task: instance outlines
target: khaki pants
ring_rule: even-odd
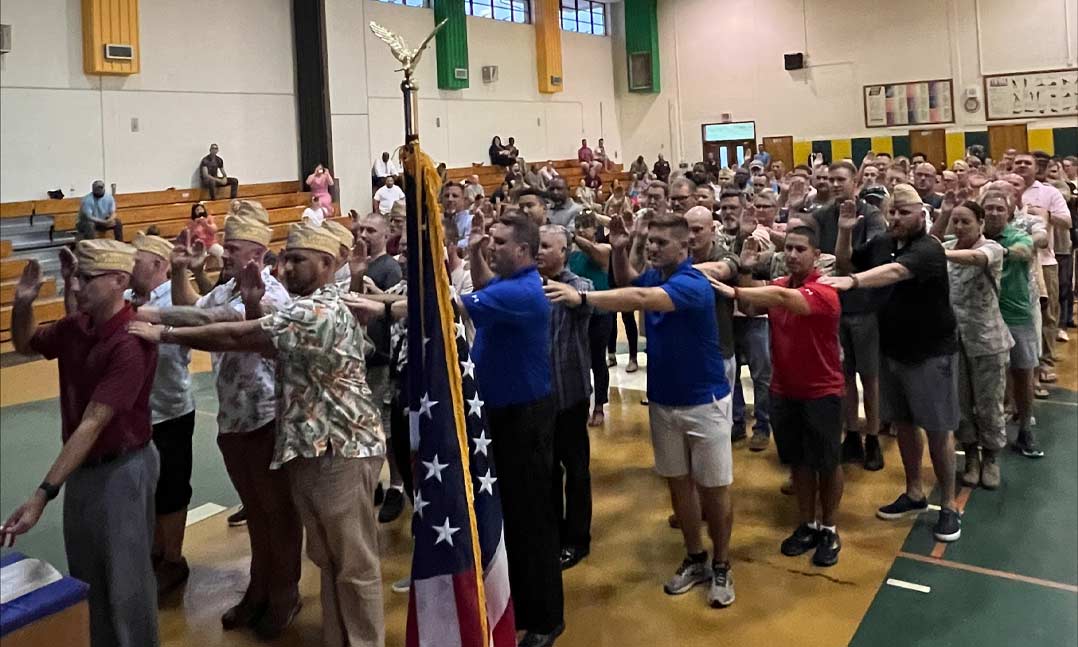
[[[380,564],[378,552],[377,522],[373,502],[374,492],[384,457],[343,458],[327,454],[317,458],[295,458],[285,465],[291,484],[293,496],[307,534],[307,551],[310,558],[321,570],[321,598],[323,618],[323,645],[330,647],[383,647],[385,638]]]
[[[1042,335],[1042,344],[1040,362],[1040,369],[1049,369],[1055,366],[1054,347],[1056,343],[1060,313],[1059,292],[1059,278],[1058,265],[1043,265],[1043,274],[1047,297],[1047,304],[1043,306]]]

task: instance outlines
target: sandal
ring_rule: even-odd
[[[1055,383],[1058,378],[1056,374],[1050,371],[1041,371],[1039,381],[1043,383]]]
[[[637,371],[639,367],[635,359],[630,359],[626,367],[626,373],[633,373]]]

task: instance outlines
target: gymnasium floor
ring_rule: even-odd
[[[735,525],[731,548],[738,601],[726,611],[707,608],[703,587],[681,597],[666,597],[659,587],[683,557],[680,533],[667,527],[668,497],[660,480],[652,473],[646,411],[639,403],[645,378],[616,368],[606,428],[592,431],[594,510],[592,555],[565,575],[567,633],[557,643],[563,647],[641,647],[709,644],[832,646],[1075,645],[1078,637],[1078,339],[1060,347],[1059,385],[1035,409],[1039,437],[1048,455],[1037,462],[1006,452],[1002,461],[1004,485],[997,491],[963,491],[964,524],[962,541],[946,547],[932,542],[932,513],[915,522],[884,523],[873,518],[874,508],[899,494],[904,480],[894,439],[884,439],[887,468],[874,474],[850,465],[839,527],[844,546],[838,566],[826,570],[810,566],[809,557],[785,558],[777,547],[793,525],[795,503],[778,492],[783,476],[773,448],[757,455],[735,445]],[[162,601],[161,624],[164,645],[258,645],[252,634],[222,632],[218,618],[244,589],[248,550],[244,528],[228,528],[223,510],[238,504],[214,444],[216,401],[205,355],[195,359],[198,408],[193,499],[185,550],[193,572],[185,591]],[[43,360],[14,365],[6,357],[0,376],[0,514],[6,515],[33,490],[56,453],[60,438],[55,369]],[[407,574],[409,565],[408,513],[381,529],[388,646],[402,646],[407,597],[390,592],[389,583]],[[319,645],[318,573],[305,561],[301,587],[305,607],[278,645]],[[49,506],[39,525],[16,544],[18,549],[64,567],[59,501]]]

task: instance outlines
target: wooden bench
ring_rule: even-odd
[[[65,312],[64,301],[62,297],[52,297],[50,298],[40,298],[34,302],[33,309],[35,320],[38,324],[57,321],[65,316]],[[0,330],[6,331],[10,331],[11,327],[11,316],[12,306],[6,305],[0,308]]]
[[[11,279],[0,282],[0,305],[10,305],[14,302],[15,289],[19,279]],[[55,279],[48,276],[39,293],[39,298],[47,298],[56,296],[57,292]]]
[[[28,262],[26,259],[8,258],[0,259],[0,281],[4,281],[12,279],[17,279],[21,276],[23,269]]]
[[[5,258],[10,256],[12,252],[12,244],[10,240],[3,239],[5,240],[0,240],[0,258]]]

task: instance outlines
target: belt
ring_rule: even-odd
[[[80,467],[87,468],[99,467],[113,462],[125,456],[138,451],[146,447],[149,443],[147,442],[140,446],[127,448],[122,448],[114,452],[86,459]]]

